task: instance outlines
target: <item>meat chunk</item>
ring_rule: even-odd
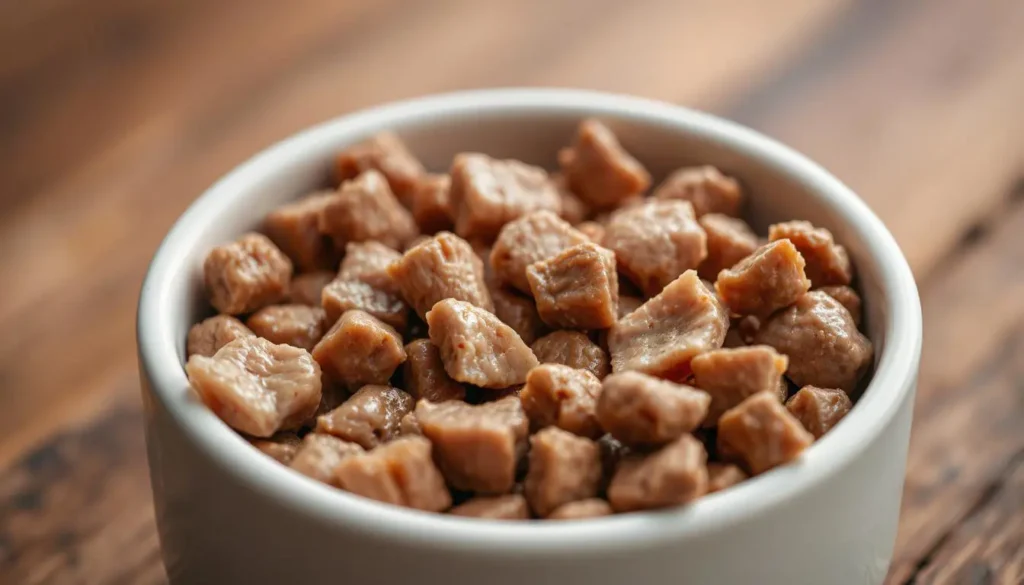
[[[434,455],[447,481],[453,488],[485,493],[501,494],[510,491],[514,484],[518,463],[525,451],[528,431],[528,421],[523,411],[518,397],[510,396],[497,401],[474,405],[458,401],[450,401],[437,404],[422,400],[417,404],[415,412],[423,433],[434,445]]]
[[[423,437],[412,436],[399,438],[391,442],[377,447],[370,452],[344,458],[335,469],[335,478],[339,487],[352,493],[383,502],[421,510],[438,512],[451,507],[451,496],[439,471],[433,461],[431,443]]]
[[[627,457],[620,463],[608,489],[608,500],[614,510],[620,512],[660,508],[682,504],[696,499],[705,494],[708,486],[708,472],[705,464],[707,456],[703,445],[691,435],[682,436],[651,454],[646,455],[634,454]]]
[[[851,393],[872,362],[873,350],[871,342],[858,331],[851,315],[840,303],[824,292],[812,291],[799,298],[793,305],[769,318],[754,335],[756,343],[770,345],[790,359],[786,377],[801,386],[809,385],[827,388],[838,388]]]
[[[620,294],[618,306],[618,318],[620,319],[633,312],[644,304],[644,300],[638,297],[625,295]]]
[[[704,422],[704,426],[714,426],[725,411],[736,406],[749,396],[763,391],[776,392],[782,391],[780,402],[785,399],[785,385],[782,378],[788,364],[788,359],[769,346],[757,345],[739,348],[711,350],[692,359],[692,367],[695,378],[695,384],[710,395],[711,401],[707,416]]]
[[[614,251],[620,270],[649,296],[655,296],[667,285],[687,270],[697,268],[707,256],[707,239],[704,231],[695,219],[692,207],[688,202],[673,200],[651,200],[644,203],[616,212],[608,223],[602,243],[606,247]]]
[[[309,271],[334,268],[338,258],[332,242],[319,228],[319,218],[323,210],[333,197],[333,191],[325,191],[313,194],[294,202],[275,208],[266,215],[264,222],[264,230],[269,238],[288,256],[298,270]]]
[[[264,235],[249,232],[234,242],[213,248],[204,261],[204,277],[211,304],[222,313],[234,315],[250,312],[283,299],[288,290],[293,267],[291,261]]]
[[[415,411],[408,413],[402,417],[400,424],[399,431],[400,436],[413,435],[422,435],[422,430],[419,423],[418,418],[416,418]]]
[[[405,388],[415,400],[424,399],[434,402],[442,402],[448,400],[464,400],[466,395],[465,387],[450,378],[446,372],[438,350],[428,339],[418,339],[404,346],[408,358],[403,367],[403,376]]]
[[[610,373],[611,369],[607,353],[582,332],[560,330],[549,334],[537,340],[532,346],[532,350],[540,363],[551,364],[559,364],[578,369],[588,370],[601,380]]]
[[[743,199],[742,189],[736,180],[723,174],[715,166],[705,165],[706,166],[681,168],[673,172],[654,190],[653,197],[660,199],[677,199],[691,202],[698,217],[713,213],[735,217],[739,217]]]
[[[797,391],[787,402],[786,406],[788,410],[816,439],[821,437],[843,418],[852,409],[852,403],[844,390],[806,386]]]
[[[350,242],[377,241],[389,247],[400,250],[410,240],[418,235],[418,229],[411,214],[396,198],[382,174],[374,170],[367,170],[357,177],[343,183],[336,194],[326,203],[319,217],[319,229],[333,238],[338,246]]]
[[[364,451],[359,445],[341,440],[333,436],[314,433],[310,433],[305,436],[289,465],[293,469],[316,480],[329,485],[337,486],[335,470],[342,460],[350,456],[359,454]]]
[[[469,303],[453,299],[446,299],[437,303],[426,315],[431,342],[438,348],[447,373],[454,380],[487,388],[500,389],[525,382],[527,372],[539,363],[531,350],[512,329],[491,313]]]
[[[360,280],[375,288],[394,293],[398,291],[398,285],[387,269],[395,262],[401,259],[402,254],[376,241],[348,243],[345,247],[345,257],[342,261],[338,273],[338,278],[345,279]]]
[[[455,216],[455,232],[466,239],[474,238],[491,239],[507,223],[532,211],[547,210],[557,213],[562,209],[558,192],[544,169],[513,160],[500,160],[478,153],[463,153],[455,156],[450,171],[451,181],[450,200]]]
[[[371,449],[381,444],[388,442],[399,435],[402,418],[414,408],[414,398],[398,388],[382,385],[365,385],[336,409],[317,418],[317,432],[333,435],[347,441],[356,443],[367,449]]]
[[[493,311],[494,306],[485,282],[483,264],[468,242],[448,232],[443,232],[405,252],[401,259],[390,266],[387,272],[392,276],[403,296],[422,319],[437,302],[446,299],[454,299],[470,303],[488,311]]]
[[[555,426],[577,435],[595,439],[603,434],[595,414],[597,399],[601,391],[601,382],[595,375],[588,371],[555,364],[545,364],[532,369],[527,376],[526,384],[522,389],[519,396],[524,410],[534,428],[543,428],[549,426]]]
[[[285,465],[289,465],[299,449],[302,440],[295,432],[285,432],[281,433],[277,433],[268,439],[258,439],[250,440],[251,444],[264,454]]]
[[[306,350],[286,345],[277,345],[259,337],[248,336],[238,338],[223,346],[211,358],[196,354],[190,357],[185,367],[190,383],[204,403],[228,425],[239,431],[255,437],[268,437],[280,430],[296,429],[314,414],[319,404],[321,393],[320,368]]]
[[[526,274],[527,267],[536,262],[550,258],[573,246],[588,242],[588,238],[550,211],[537,211],[525,215],[505,225],[501,230],[490,253],[490,260],[497,284],[508,285],[528,294],[532,294]]]
[[[597,495],[602,473],[600,450],[595,442],[555,427],[547,427],[532,436],[528,470],[525,481],[525,494],[532,510],[540,516],[546,516],[562,505],[569,502],[592,498]]]
[[[710,398],[706,392],[687,386],[659,379],[637,372],[625,372],[611,375],[604,379],[596,407],[596,416],[600,426],[623,444],[640,447],[665,444],[697,428],[707,414]]]
[[[719,453],[726,458],[739,458],[754,475],[796,459],[815,439],[782,404],[774,392],[764,391],[749,397],[737,406],[725,412],[719,420],[717,437]]]
[[[590,209],[588,205],[574,193],[569,189],[568,184],[564,176],[561,173],[552,175],[551,179],[559,195],[561,202],[561,210],[560,215],[563,219],[571,224],[576,224],[585,220],[590,214]]]
[[[211,357],[222,347],[236,338],[255,335],[252,331],[236,318],[228,315],[216,315],[206,319],[190,328],[187,338],[187,356],[197,355]]]
[[[352,179],[369,170],[379,171],[386,179],[392,191],[404,202],[408,201],[425,172],[423,166],[409,150],[401,139],[392,132],[381,132],[367,140],[342,152],[335,160],[335,176],[338,183]]]
[[[789,240],[779,240],[763,246],[731,268],[720,272],[715,283],[715,290],[733,313],[741,315],[766,316],[779,309],[790,305],[810,288],[810,282],[804,274],[804,260]]]
[[[286,344],[311,351],[318,341],[322,338],[326,328],[326,315],[322,308],[298,304],[266,306],[249,317],[246,324],[253,333],[276,344]]]
[[[558,507],[547,516],[547,520],[580,520],[584,519],[608,516],[613,514],[613,510],[608,502],[602,499],[596,498],[589,498],[587,499],[569,502]]]
[[[816,228],[808,221],[791,221],[772,225],[769,229],[769,240],[773,242],[784,239],[791,241],[806,262],[805,272],[814,287],[833,285],[849,285],[852,279],[852,267],[846,249],[842,246],[835,243],[831,232],[824,228]]]
[[[545,326],[538,313],[536,305],[533,300],[501,287],[490,287],[490,293],[494,306],[495,315],[503,322],[514,330],[526,344],[532,344],[546,330]]]
[[[346,255],[341,265],[337,278],[325,287],[322,294],[322,303],[330,322],[334,322],[346,311],[356,309],[364,311],[399,330],[404,330],[408,323],[409,308],[400,295],[398,285],[388,271],[388,267],[402,257],[399,253],[377,242],[349,243],[346,247]]]
[[[368,384],[386,384],[397,368],[406,358],[401,336],[389,325],[363,311],[352,310],[344,313],[313,349],[312,354],[323,370],[330,378],[352,390]]]
[[[296,275],[291,279],[290,288],[287,298],[289,302],[293,303],[319,307],[321,303],[322,292],[325,286],[335,278],[336,274],[332,271],[325,270],[300,274]]]
[[[708,254],[698,268],[698,274],[703,278],[713,282],[721,271],[732,267],[755,251],[759,244],[757,236],[743,220],[716,213],[712,213],[700,217],[698,221],[706,233]]]
[[[708,493],[720,491],[737,484],[748,479],[747,475],[742,469],[735,465],[726,463],[709,463],[707,467],[708,469]]]
[[[434,233],[439,231],[453,229],[453,212],[450,200],[450,177],[446,174],[426,175],[418,184],[411,201],[411,209],[413,217],[420,230],[425,233]]]
[[[614,134],[606,125],[595,119],[588,119],[580,123],[573,147],[562,149],[558,155],[559,164],[571,190],[594,209],[609,209],[619,206],[623,201],[643,193],[650,186],[651,178],[645,168],[623,148]]]
[[[823,286],[818,290],[827,294],[836,300],[848,310],[852,318],[855,325],[860,326],[862,319],[862,301],[859,295],[854,289],[849,286],[841,285]]]
[[[462,504],[450,510],[450,514],[457,516],[481,518],[496,520],[527,520],[531,517],[526,498],[520,494],[506,494],[497,496],[481,496],[473,498]]]
[[[592,221],[586,221],[576,225],[574,228],[596,244],[602,245],[606,230],[605,225]]]
[[[729,326],[729,315],[717,298],[700,280],[695,271],[690,270],[671,283],[660,293],[611,327],[608,334],[608,342],[613,372],[636,370],[650,375],[677,381],[684,381],[690,375],[690,361],[695,356],[721,346]]]
[[[586,329],[603,329],[609,327],[616,321],[618,314],[618,285],[614,253],[589,242],[566,249],[555,257],[529,265],[527,275],[540,317],[549,326],[559,328]]]

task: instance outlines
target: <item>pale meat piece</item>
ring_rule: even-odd
[[[468,242],[451,233],[441,232],[430,239],[406,251],[402,258],[389,267],[388,272],[396,283],[403,297],[422,319],[438,301],[452,299],[468,302],[490,312],[495,308],[486,284],[483,263]]]
[[[580,329],[588,330],[609,328],[618,318],[618,281],[614,253],[595,244],[588,242],[567,249],[552,258],[529,265],[527,275],[540,317],[548,325],[554,328]]]
[[[787,377],[799,386],[811,385],[826,388],[838,388],[851,393],[873,361],[873,345],[857,328],[850,313],[840,303],[824,292],[812,291],[799,298],[793,305],[769,318],[755,334],[755,343],[770,345],[789,358]]]
[[[247,233],[234,242],[216,247],[206,256],[203,268],[205,284],[211,304],[221,313],[236,315],[250,312],[283,299],[288,291],[293,268],[291,261],[265,236],[255,233]]]
[[[523,408],[534,429],[555,426],[577,435],[594,439],[604,434],[596,418],[597,399],[601,391],[601,381],[589,371],[556,364],[543,364],[531,370],[527,376],[526,383],[519,394]]]
[[[445,370],[438,349],[427,339],[418,339],[404,346],[408,358],[403,366],[403,378],[406,391],[411,395],[414,400],[424,399],[434,402],[443,402],[447,400],[465,400],[466,390],[463,385],[450,378]]]
[[[311,433],[305,436],[289,464],[291,468],[320,482],[337,487],[335,470],[342,460],[350,456],[363,453],[363,449],[359,445],[341,440],[333,436]]]
[[[450,515],[497,520],[530,520],[530,511],[525,497],[520,494],[506,494],[497,496],[481,496],[475,497],[460,505],[453,508],[449,511]]]
[[[728,312],[713,293],[701,282],[695,271],[690,270],[671,283],[660,293],[611,327],[608,334],[608,343],[613,371],[620,372],[633,370],[674,381],[684,381],[690,374],[690,361],[697,355],[722,346],[730,322]]]
[[[321,307],[322,293],[325,286],[333,280],[336,276],[335,272],[325,270],[295,275],[291,281],[287,300],[292,303]]]
[[[695,379],[695,385],[709,394],[712,400],[703,426],[714,426],[725,411],[736,406],[749,396],[763,391],[782,392],[778,397],[781,403],[785,398],[785,385],[782,377],[788,365],[788,359],[768,345],[755,345],[741,348],[713,350],[695,357],[691,363]]]
[[[810,282],[804,274],[805,263],[801,255],[789,240],[779,240],[763,246],[731,268],[721,271],[715,283],[715,289],[720,297],[734,314],[745,315],[766,316],[793,303],[810,288]]]
[[[790,221],[771,225],[769,229],[769,241],[788,239],[794,245],[806,262],[805,272],[814,287],[833,285],[849,285],[852,279],[852,267],[846,250],[843,246],[836,244],[830,231],[824,228],[816,228],[808,221]]]
[[[411,201],[411,210],[413,217],[421,232],[429,234],[444,230],[450,230],[454,228],[453,219],[453,212],[450,200],[450,177],[446,174],[432,174],[426,176],[418,183]]]
[[[423,400],[418,402],[415,412],[423,434],[434,445],[434,456],[448,483],[452,488],[483,493],[499,494],[509,492],[515,483],[518,462],[525,452],[529,426],[518,397],[510,396],[497,401],[474,406],[457,400],[436,404]]]
[[[402,250],[406,243],[418,235],[419,231],[411,214],[395,197],[383,175],[374,170],[367,170],[354,179],[344,182],[322,209],[318,224],[320,231],[330,236],[338,246],[351,242],[377,241],[396,250]]]
[[[557,158],[569,188],[593,209],[608,209],[617,207],[624,201],[642,194],[650,186],[651,178],[646,169],[624,149],[611,129],[597,119],[587,119],[580,123],[573,145],[560,151]]]
[[[546,516],[562,505],[570,502],[592,498],[597,495],[602,474],[600,449],[594,441],[573,434],[556,427],[546,427],[532,436],[528,470],[525,480],[525,495],[531,509],[540,517]]]
[[[815,289],[827,294],[836,300],[848,310],[852,317],[854,323],[859,327],[862,321],[862,317],[863,311],[861,298],[857,292],[849,286],[841,285],[832,285]]]
[[[379,289],[393,293],[398,291],[398,286],[388,271],[390,265],[401,259],[402,254],[376,241],[354,242],[345,245],[345,256],[341,263],[338,273],[338,278],[359,280]]]
[[[276,431],[297,429],[316,412],[321,396],[321,369],[306,350],[286,345],[276,345],[255,335],[238,338],[223,346],[211,357],[194,355],[188,359],[185,367],[190,383],[201,399],[218,417],[235,430],[256,437],[271,437]]]
[[[708,493],[718,492],[748,479],[747,475],[742,469],[735,465],[726,463],[708,463]]]
[[[501,287],[491,286],[490,293],[494,306],[494,313],[500,320],[517,332],[524,343],[531,344],[547,330],[537,311],[537,307],[533,300]]]
[[[749,397],[737,406],[725,412],[719,420],[717,438],[719,455],[727,459],[739,459],[752,474],[756,475],[796,459],[815,439],[785,407],[774,392],[766,391]]]
[[[540,363],[549,364],[561,364],[572,368],[586,370],[602,380],[611,370],[608,354],[599,345],[595,343],[583,332],[560,330],[551,333],[535,341],[532,346],[532,350]]]
[[[585,221],[574,226],[576,230],[583,234],[592,241],[597,244],[602,245],[606,230],[605,226],[603,224],[592,221]]]
[[[486,388],[501,389],[525,382],[527,372],[539,363],[529,347],[522,340],[515,331],[491,313],[469,303],[452,299],[447,299],[436,303],[426,316],[431,342],[438,348],[447,373],[454,380]]]
[[[256,439],[250,440],[251,444],[264,454],[285,465],[288,465],[297,453],[303,440],[295,432],[283,432],[277,433],[268,439]]]
[[[331,380],[353,391],[367,384],[387,384],[393,373],[406,359],[402,338],[393,327],[362,311],[352,310],[344,313],[313,349],[312,356]]]
[[[597,498],[589,498],[587,499],[569,502],[560,506],[550,513],[546,519],[551,520],[578,520],[609,516],[614,513],[610,505],[607,501]]]
[[[644,299],[638,297],[625,295],[620,294],[618,306],[618,318],[620,319],[633,312],[644,304]]]
[[[566,179],[560,172],[551,176],[551,179],[559,195],[561,202],[561,209],[560,216],[566,221],[571,224],[576,224],[585,220],[590,214],[590,209],[587,204],[569,189]]]
[[[707,256],[707,239],[704,231],[696,221],[692,207],[688,202],[672,200],[650,200],[641,204],[615,212],[608,223],[602,245],[614,251],[619,269],[648,296],[655,296],[667,285],[688,270],[697,268]]]
[[[821,437],[839,422],[851,409],[853,405],[849,397],[843,390],[810,386],[805,386],[798,391],[787,401],[786,406],[788,410],[816,439]]]
[[[400,436],[413,435],[422,435],[422,431],[418,419],[416,418],[415,411],[406,414],[401,420],[399,430]]]
[[[392,132],[381,132],[367,140],[340,153],[335,160],[335,177],[338,184],[358,176],[364,172],[372,169],[380,172],[386,179],[391,189],[401,201],[406,202],[410,199],[418,183],[425,173],[423,166],[409,150],[400,138]]]
[[[413,397],[398,388],[382,385],[365,385],[335,409],[318,417],[316,429],[318,433],[328,434],[370,449],[387,442],[399,436],[402,418],[413,410],[415,403]]]
[[[313,271],[332,268],[337,264],[338,256],[331,240],[319,228],[319,217],[333,196],[333,191],[324,191],[312,194],[301,199],[278,207],[269,212],[265,218],[263,226],[268,237],[290,258],[297,270],[304,271]]]
[[[451,180],[450,201],[454,214],[456,234],[468,239],[478,238],[492,239],[505,224],[533,211],[548,210],[558,214],[561,210],[561,200],[557,190],[544,169],[514,160],[501,160],[477,153],[462,153],[455,156],[450,171]]]
[[[660,199],[677,199],[691,202],[698,217],[713,213],[734,217],[739,217],[743,199],[742,189],[736,180],[723,174],[715,166],[705,165],[705,166],[681,168],[670,174],[653,192],[653,197]]]
[[[187,356],[197,355],[211,357],[223,346],[240,337],[251,336],[255,334],[240,321],[234,317],[227,315],[216,315],[192,326],[187,336]]]
[[[537,211],[525,215],[505,225],[501,230],[491,250],[490,263],[497,284],[510,286],[528,294],[532,294],[526,271],[528,267],[536,262],[548,259],[573,246],[588,242],[588,238],[569,224],[550,211]]]
[[[326,331],[326,314],[321,308],[298,304],[266,306],[249,317],[246,324],[253,333],[276,344],[286,344],[311,351]]]
[[[623,444],[634,447],[656,446],[670,442],[699,427],[707,413],[710,400],[708,393],[692,387],[659,379],[637,372],[615,373],[604,379],[595,410],[597,420],[602,428]]]
[[[451,496],[439,471],[432,459],[432,449],[430,441],[422,437],[411,436],[398,438],[389,443],[381,445],[369,452],[343,459],[335,469],[335,478],[339,487],[349,492],[379,501],[426,511],[439,512],[451,507]]]
[[[322,303],[329,321],[333,323],[346,311],[356,309],[364,311],[385,322],[400,331],[405,329],[408,323],[409,308],[400,295],[398,285],[388,271],[388,267],[403,257],[400,253],[377,242],[354,242],[346,245],[346,254],[336,278],[325,287],[322,294]]]
[[[714,281],[722,270],[731,268],[755,251],[760,246],[757,236],[753,231],[743,220],[716,213],[712,213],[700,217],[698,221],[706,233],[708,254],[698,268],[698,273],[701,277],[710,281]]]
[[[708,486],[708,475],[706,465],[707,453],[700,441],[688,434],[682,436],[654,452],[646,455],[632,454],[621,461],[608,489],[608,500],[615,512],[627,512],[639,510],[662,508],[690,502],[705,494]]]

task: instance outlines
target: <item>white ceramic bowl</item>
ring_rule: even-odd
[[[177,222],[155,255],[141,292],[137,332],[149,461],[163,556],[172,583],[487,583],[585,583],[595,585],[642,583],[830,585],[880,583],[886,573],[895,539],[921,342],[920,305],[911,271],[891,235],[860,199],[830,174],[798,153],[750,130],[707,115],[643,99],[578,91],[513,89],[450,94],[382,106],[327,122],[279,143],[236,168],[204,193]],[[183,370],[185,333],[202,311],[201,264],[206,250],[256,226],[265,212],[324,183],[334,153],[383,129],[396,129],[430,169],[445,169],[454,153],[470,149],[552,167],[557,149],[569,141],[579,120],[590,115],[604,119],[657,179],[684,163],[710,163],[741,179],[751,194],[753,223],[762,234],[770,222],[800,217],[831,229],[855,261],[866,306],[869,334],[877,349],[877,367],[869,388],[847,417],[798,461],[678,509],[584,521],[501,523],[429,514],[383,505],[333,489],[291,471],[257,452],[192,396]]]

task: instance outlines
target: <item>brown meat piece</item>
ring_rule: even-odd
[[[496,520],[527,520],[531,517],[526,498],[520,494],[506,494],[497,496],[483,496],[475,497],[462,504],[451,509],[449,513],[456,516],[482,518]]]
[[[355,494],[379,501],[421,510],[439,512],[451,507],[451,496],[438,469],[432,459],[432,444],[423,437],[410,436],[399,438],[365,453],[343,459],[335,469],[335,478],[339,487]]]
[[[415,411],[412,411],[403,416],[400,422],[399,429],[399,436],[414,435],[422,435],[422,431],[418,419],[416,418]]]
[[[809,385],[827,388],[838,388],[851,393],[872,362],[873,350],[871,342],[858,331],[851,315],[840,303],[824,292],[812,291],[799,298],[795,304],[769,318],[761,327],[755,336],[756,343],[770,345],[789,358],[787,377],[799,386]]]
[[[399,295],[376,288],[360,280],[339,278],[334,280],[325,287],[322,294],[322,302],[328,322],[334,322],[344,313],[351,310],[357,310],[365,312],[400,331],[406,329],[408,322],[409,308]]]
[[[618,318],[620,319],[633,312],[644,304],[644,299],[633,296],[624,296],[620,294],[618,306]]]
[[[298,304],[266,306],[250,316],[246,323],[251,332],[276,344],[287,344],[311,351],[318,341],[322,338],[326,328],[326,314],[321,308]]]
[[[490,254],[490,261],[497,284],[509,285],[531,295],[531,289],[526,274],[527,267],[536,262],[548,259],[573,246],[588,242],[588,238],[550,211],[537,211],[525,215],[505,225],[498,235]]]
[[[335,278],[336,274],[332,271],[325,271],[327,270],[300,274],[294,276],[291,281],[290,288],[287,298],[289,302],[311,306],[320,307],[322,298],[322,292],[325,286]]]
[[[532,436],[528,470],[525,481],[525,494],[532,510],[541,517],[546,516],[563,504],[595,497],[598,491],[602,474],[600,450],[595,442],[555,427],[547,427]]]
[[[527,275],[540,317],[548,325],[555,328],[584,329],[602,329],[610,327],[618,318],[618,285],[614,253],[593,243],[588,242],[567,249],[556,256],[530,265],[527,270]]]
[[[376,288],[389,292],[398,292],[398,286],[387,269],[395,262],[401,259],[402,254],[391,248],[379,242],[373,241],[365,242],[350,242],[345,247],[345,256],[339,268],[338,277],[344,279],[360,280]]]
[[[299,200],[276,208],[268,213],[264,221],[264,230],[269,238],[291,259],[297,269],[303,271],[312,271],[332,268],[337,264],[338,256],[331,241],[319,228],[319,218],[323,210],[333,197],[333,191],[317,192]]]
[[[726,463],[708,463],[708,493],[718,492],[748,479],[747,475],[742,469],[735,465]]]
[[[669,507],[695,500],[706,493],[708,482],[706,463],[707,456],[703,445],[691,435],[686,434],[649,455],[634,454],[627,457],[620,463],[608,489],[608,499],[614,511],[621,512]]]
[[[280,430],[297,429],[314,414],[320,402],[321,393],[320,368],[306,350],[286,345],[276,345],[260,337],[247,336],[238,338],[223,346],[211,358],[196,354],[189,358],[185,367],[190,383],[204,403],[231,428],[255,437],[268,437]]]
[[[707,166],[682,168],[673,172],[654,190],[653,197],[660,199],[677,199],[691,202],[698,217],[713,213],[735,217],[739,217],[743,199],[742,189],[736,180],[722,174],[715,166]]]
[[[310,433],[304,437],[289,465],[293,469],[316,480],[329,485],[337,486],[335,475],[335,470],[342,460],[350,456],[363,453],[363,449],[359,445],[341,440],[332,436],[315,433]]]
[[[374,170],[368,170],[353,179],[343,183],[336,194],[326,203],[319,217],[319,230],[333,238],[337,245],[353,242],[376,241],[397,250],[403,249],[406,243],[418,235],[419,231],[410,212],[396,199],[383,175]]]
[[[187,356],[197,355],[211,357],[222,347],[236,338],[255,335],[255,334],[240,321],[234,317],[226,315],[214,315],[191,327],[187,336]]]
[[[584,235],[596,244],[602,245],[606,230],[605,225],[592,221],[585,221],[574,226],[576,230]]]
[[[362,311],[352,310],[344,313],[313,349],[312,355],[330,378],[352,390],[368,384],[387,384],[393,373],[406,357],[401,337],[393,327]]]
[[[551,364],[561,364],[572,368],[587,370],[602,380],[611,370],[608,354],[582,332],[560,330],[549,334],[537,340],[532,346],[532,350],[540,363]]]
[[[641,288],[647,296],[654,296],[686,270],[697,268],[707,256],[707,239],[704,231],[694,218],[692,206],[688,202],[671,200],[651,200],[642,204],[616,212],[609,221],[602,244],[615,252],[619,268],[627,277]]]
[[[569,502],[560,506],[550,513],[546,519],[551,520],[578,520],[608,516],[614,513],[609,503],[603,499],[595,498],[587,499]]]
[[[698,272],[701,277],[710,281],[714,281],[722,270],[731,268],[755,251],[759,245],[758,237],[743,220],[716,213],[701,216],[698,221],[706,233],[708,254],[698,268]]]
[[[291,261],[264,235],[249,232],[234,242],[216,247],[206,257],[203,268],[206,288],[212,305],[222,313],[234,315],[250,312],[283,299],[288,290],[293,267]]]
[[[450,200],[455,216],[455,232],[466,239],[477,238],[492,239],[504,225],[532,211],[547,210],[557,213],[561,211],[561,201],[558,192],[544,169],[514,160],[498,160],[479,153],[463,153],[455,156],[450,171],[451,181]]]
[[[418,184],[411,201],[411,209],[413,217],[421,232],[431,234],[439,231],[453,229],[453,212],[450,200],[450,177],[446,174],[426,175]]]
[[[833,285],[849,285],[852,279],[852,267],[846,249],[842,246],[835,243],[831,232],[824,228],[815,228],[811,223],[804,221],[790,221],[769,226],[769,240],[774,242],[783,239],[789,239],[800,253],[806,262],[805,272],[814,287]]]
[[[587,119],[580,124],[572,147],[562,149],[558,155],[559,164],[571,190],[594,209],[610,209],[618,206],[624,201],[643,193],[650,186],[651,178],[645,168],[622,147],[613,132],[597,119]]]
[[[582,222],[589,216],[591,211],[588,205],[580,198],[570,190],[564,176],[560,174],[552,175],[551,179],[559,195],[561,202],[561,211],[560,216],[566,221],[571,224],[576,224]]]
[[[675,381],[683,381],[690,375],[690,360],[695,356],[721,346],[729,326],[729,315],[716,296],[703,285],[695,271],[687,271],[658,294],[611,327],[608,334],[608,343],[613,371],[620,372],[634,370]]]
[[[396,283],[402,295],[422,319],[437,302],[446,299],[454,299],[468,302],[488,311],[494,311],[494,306],[485,281],[483,264],[468,242],[448,232],[441,232],[423,243],[407,251],[398,262],[391,265],[388,271]]]
[[[797,391],[787,402],[786,406],[788,410],[816,439],[821,437],[843,418],[852,409],[852,403],[844,390],[806,386]]]
[[[531,344],[544,332],[546,328],[537,311],[537,307],[533,300],[501,287],[490,287],[490,293],[495,309],[495,315],[503,322],[517,332],[524,343]]]
[[[764,391],[749,397],[737,406],[725,412],[719,420],[717,437],[719,454],[728,459],[738,458],[755,475],[795,459],[814,441],[814,437],[802,427],[800,423],[783,405],[774,392]]]
[[[347,441],[356,443],[367,449],[371,449],[381,444],[388,442],[400,434],[401,419],[414,408],[415,402],[412,396],[397,388],[383,385],[365,385],[337,408],[317,418],[317,432],[333,435]]]
[[[264,454],[285,465],[289,465],[299,449],[302,440],[295,432],[277,433],[268,439],[258,439],[250,440],[250,443]]]
[[[841,285],[834,285],[830,286],[826,286],[816,289],[827,294],[836,300],[846,308],[850,313],[853,319],[854,325],[860,326],[862,319],[862,301],[859,295],[854,289],[849,286]]]
[[[779,401],[785,400],[785,385],[782,378],[788,364],[788,359],[767,345],[758,345],[741,348],[713,350],[695,357],[691,363],[695,379],[695,385],[709,394],[712,400],[703,426],[714,426],[725,411],[736,406],[749,396],[764,391],[782,392]]]
[[[626,372],[609,375],[604,381],[596,406],[596,417],[601,427],[622,443],[631,446],[648,446],[665,444],[697,428],[707,414],[710,398],[706,392],[687,386],[659,379],[637,372]]]
[[[469,303],[452,299],[447,299],[437,303],[426,315],[431,342],[438,348],[447,373],[454,380],[487,388],[500,389],[525,382],[527,372],[539,363],[530,349],[513,329],[503,323],[491,313]]]
[[[595,439],[604,434],[595,416],[597,398],[601,391],[601,381],[589,371],[556,364],[543,364],[529,371],[526,382],[519,395],[524,410],[534,428],[543,428],[549,426],[556,426],[577,435]]]
[[[367,140],[342,152],[335,160],[335,178],[339,184],[354,178],[371,169],[378,171],[386,178],[391,190],[404,202],[408,201],[425,172],[423,166],[408,149],[398,136],[391,132],[381,132]]]
[[[406,390],[415,400],[424,399],[434,402],[443,402],[447,400],[465,400],[466,392],[465,387],[450,378],[446,372],[438,350],[428,339],[418,339],[404,346],[408,358],[403,367],[403,377]]]
[[[745,315],[766,316],[779,309],[790,305],[808,290],[811,284],[804,274],[804,260],[789,240],[779,240],[762,246],[731,268],[721,271],[715,283],[715,290],[734,314]]]
[[[518,397],[510,396],[497,401],[474,405],[458,401],[450,401],[437,404],[422,400],[417,404],[415,412],[423,433],[434,445],[434,455],[449,485],[456,489],[498,494],[510,491],[514,485],[518,461],[525,452],[528,429],[528,421],[523,411]]]

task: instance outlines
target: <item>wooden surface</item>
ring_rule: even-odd
[[[1017,0],[821,0],[480,2],[405,2],[390,0],[262,2],[181,0],[41,0],[0,3],[0,271],[5,284],[0,301],[0,519],[0,583],[164,583],[153,522],[141,428],[133,335],[135,297],[149,256],[172,221],[211,181],[258,149],[319,120],[387,100],[459,88],[511,85],[577,86],[633,93],[711,110],[762,130],[813,156],[859,192],[886,221],[911,261],[921,287],[925,321],[924,356],[898,541],[888,583],[1024,583],[1024,203],[1024,3]]]

